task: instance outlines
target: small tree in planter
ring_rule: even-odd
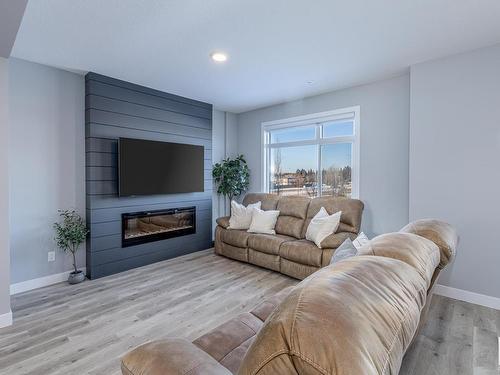
[[[213,168],[212,175],[217,186],[217,193],[229,198],[230,202],[235,197],[240,195],[245,191],[246,191],[249,185],[249,180],[250,172],[246,161],[242,155],[238,155],[235,159],[227,158],[220,163],[216,163]]]
[[[79,247],[85,240],[88,233],[84,219],[74,210],[58,210],[59,214],[62,221],[58,223],[54,223],[54,228],[56,233],[55,240],[59,248],[64,251],[72,253],[74,271],[70,273],[68,280],[69,284],[76,284],[84,280],[85,278],[83,271],[77,269],[76,260],[76,253]]]

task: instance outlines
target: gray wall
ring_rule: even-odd
[[[54,235],[52,223],[58,219],[57,209],[75,208],[85,216],[84,166],[84,76],[17,59],[10,59],[10,161],[11,283],[15,283],[71,270],[71,257],[57,249],[53,239]],[[85,246],[78,255],[78,263],[81,267],[85,266]],[[56,261],[48,262],[47,255],[48,251],[56,251]]]
[[[8,183],[9,177],[8,164],[9,122],[8,109],[8,61],[0,56],[0,316],[10,313],[10,287],[9,272],[10,268],[9,241],[9,187]]]
[[[17,33],[22,20],[27,3],[27,0],[18,0],[14,1],[4,0],[0,0],[0,57],[8,58],[9,57],[16,38]]]
[[[237,118],[236,114],[214,109],[213,114],[213,133],[212,137],[213,145],[212,159],[214,164],[228,157],[235,157],[237,154],[237,141]],[[214,186],[213,197],[213,229],[215,229],[215,219],[229,214],[229,209],[230,203],[216,192],[216,188]]]
[[[238,115],[238,151],[246,156],[251,170],[251,191],[260,191],[262,177],[260,151],[260,131],[262,122],[358,105],[361,107],[360,197],[365,203],[362,229],[370,236],[400,229],[408,220],[408,143],[409,121],[409,75],[404,75],[399,77],[361,86],[320,95],[244,113]]]
[[[461,238],[458,255],[455,262],[445,271],[439,283],[450,286],[500,298],[500,252],[498,238],[500,195],[500,45],[492,47],[414,66],[411,70],[411,126],[410,149],[410,218],[435,217],[448,221],[457,228]]]
[[[205,249],[211,246],[212,218],[212,180],[211,176],[212,154],[212,105],[169,94],[95,74],[89,73],[86,77],[86,173],[87,221],[91,231],[90,239],[87,243],[87,271],[92,279],[191,252]],[[119,137],[125,137],[201,145],[205,146],[205,192],[137,197],[117,197],[117,145]],[[197,233],[190,235],[123,248],[121,246],[121,213],[151,210],[187,206],[197,206]]]

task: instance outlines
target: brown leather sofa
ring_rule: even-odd
[[[359,200],[334,197],[320,197],[312,199],[298,196],[280,197],[276,195],[259,193],[250,193],[245,196],[243,202],[244,206],[261,201],[263,210],[279,210],[280,214],[275,227],[276,235],[246,233],[244,230],[229,230],[229,217],[218,218],[215,234],[215,250],[217,254],[277,271],[298,279],[303,279],[319,269],[329,264],[334,251],[347,238],[355,239],[359,232],[364,204]],[[322,206],[331,214],[335,212],[342,211],[341,221],[337,232],[331,235],[321,242],[321,250],[312,242],[305,239],[306,231],[310,221],[318,212]]]
[[[341,374],[346,375],[397,374],[404,355],[423,322],[431,299],[431,291],[440,271],[454,255],[458,240],[456,233],[448,224],[434,220],[422,220],[410,224],[397,233],[391,233],[376,237],[360,250],[363,255],[347,259],[317,271],[294,287],[284,290],[248,313],[242,314],[190,343],[184,339],[171,338],[146,344],[127,354],[122,361],[123,375],[168,375],[179,374],[202,375],[258,374],[262,375],[289,374]]]

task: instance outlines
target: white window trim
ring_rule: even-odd
[[[324,144],[330,144],[352,142],[352,188],[351,197],[360,199],[360,143],[361,139],[360,112],[360,106],[353,106],[346,108],[294,117],[266,122],[261,123],[261,164],[262,168],[261,181],[261,191],[268,192],[268,174],[267,167],[268,153],[270,149],[278,147],[311,145]],[[351,118],[354,118],[354,136],[328,138],[322,139],[317,133],[315,139],[274,144],[267,144],[267,137],[270,130],[320,123]],[[320,147],[318,147],[318,165],[321,165],[321,156]],[[322,173],[318,173],[318,184],[321,184]]]

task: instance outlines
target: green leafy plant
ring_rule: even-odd
[[[235,197],[240,195],[247,190],[249,183],[250,171],[246,161],[242,154],[233,159],[229,158],[224,159],[220,163],[216,163],[213,168],[212,175],[217,186],[217,193],[229,198],[230,201]]]
[[[87,229],[84,219],[74,210],[58,210],[61,221],[53,224],[56,233],[55,240],[59,248],[64,251],[72,253],[73,259],[74,272],[77,273],[78,271],[76,264],[76,253],[80,245],[84,242],[89,231]]]

